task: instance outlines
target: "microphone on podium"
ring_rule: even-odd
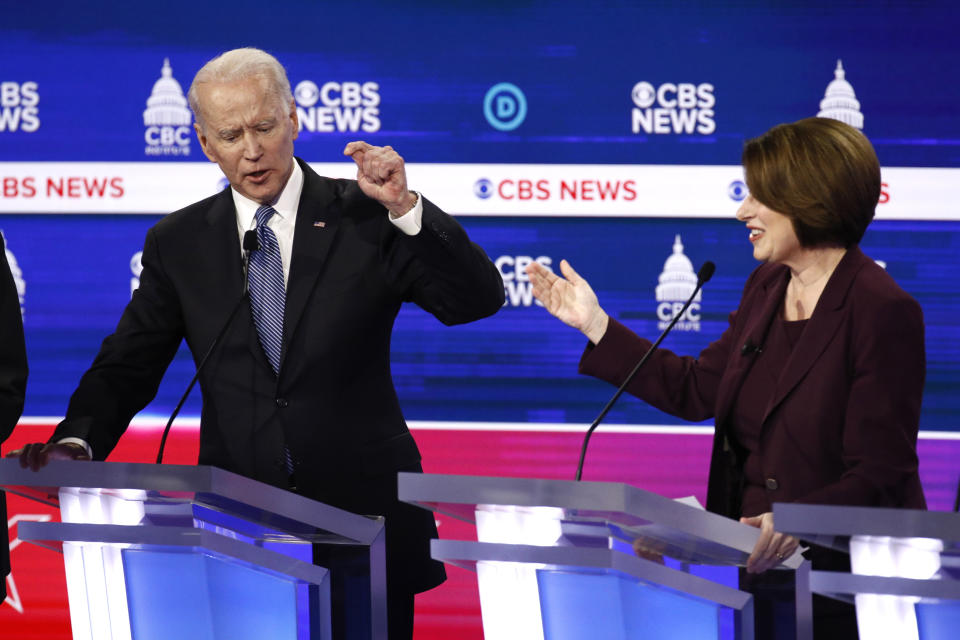
[[[198,364],[194,375],[168,420],[163,432],[156,460],[156,464],[162,464],[162,460],[166,441],[175,419],[196,383],[203,368],[208,359],[232,322],[237,313],[248,296],[248,270],[249,258],[252,251],[258,251],[260,247],[256,229],[245,231],[242,243],[243,254],[242,263],[244,288],[241,296],[231,311],[222,327]]]
[[[647,361],[649,357],[684,314],[700,290],[711,278],[715,271],[715,264],[708,260],[701,267],[698,273],[696,287],[679,312],[675,314],[667,327],[638,362],[600,413],[587,430],[583,441],[575,479],[580,482],[588,444],[591,436],[628,385]]]

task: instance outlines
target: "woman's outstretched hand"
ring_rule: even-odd
[[[568,325],[582,331],[592,343],[597,344],[605,333],[608,325],[609,317],[599,305],[597,297],[587,281],[578,274],[566,260],[562,260],[560,264],[561,277],[536,262],[531,263],[526,270],[533,287],[533,294],[550,313]]]

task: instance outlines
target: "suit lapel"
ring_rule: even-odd
[[[316,174],[307,164],[298,160],[304,172],[304,183],[296,218],[290,273],[288,281],[284,318],[283,360],[291,338],[295,332],[311,293],[314,289],[339,227],[341,213],[338,198],[325,179]]]
[[[858,247],[851,247],[844,256],[831,276],[798,342],[794,347],[778,382],[776,392],[770,399],[764,414],[764,422],[786,397],[803,379],[833,339],[845,316],[843,306],[850,288],[857,273],[864,265],[864,256]]]
[[[225,318],[236,303],[236,299],[243,292],[243,269],[240,244],[238,238],[236,213],[229,187],[217,196],[205,216],[211,229],[210,238],[203,243],[216,263],[231,265],[226,269],[210,269],[208,274],[197,274],[197,277],[210,277],[217,278],[212,287],[217,293],[211,312],[211,318]]]

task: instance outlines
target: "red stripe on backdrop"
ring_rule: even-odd
[[[568,431],[430,429],[413,430],[423,455],[425,470],[430,473],[573,479],[582,435]],[[711,434],[705,433],[613,433],[601,431],[594,435],[584,470],[584,480],[623,482],[670,497],[695,496],[704,503]],[[13,579],[17,598],[9,598],[0,609],[0,637],[43,640],[71,638],[61,555],[48,550],[16,542],[16,521],[11,528]],[[483,640],[479,603],[474,573],[450,566],[446,584],[417,598],[416,640]],[[956,460],[960,458],[960,439],[948,435],[920,440],[921,474],[931,509],[946,510],[952,508],[957,482]],[[115,461],[147,462],[154,461],[161,431],[154,427],[130,428],[110,458]],[[189,464],[195,462],[198,448],[196,427],[177,427],[168,442],[165,463]],[[54,510],[16,496],[9,496],[9,519],[49,517],[58,520]],[[7,452],[27,442],[46,440],[53,425],[20,425],[3,449]],[[450,518],[440,517],[440,536],[450,539],[476,539],[473,526]]]

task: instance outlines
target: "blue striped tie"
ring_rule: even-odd
[[[261,345],[275,373],[279,372],[282,345],[285,299],[285,289],[282,262],[276,235],[267,225],[268,220],[277,212],[268,205],[263,205],[256,210],[257,230],[259,250],[251,252],[248,275],[251,306],[255,325]]]

